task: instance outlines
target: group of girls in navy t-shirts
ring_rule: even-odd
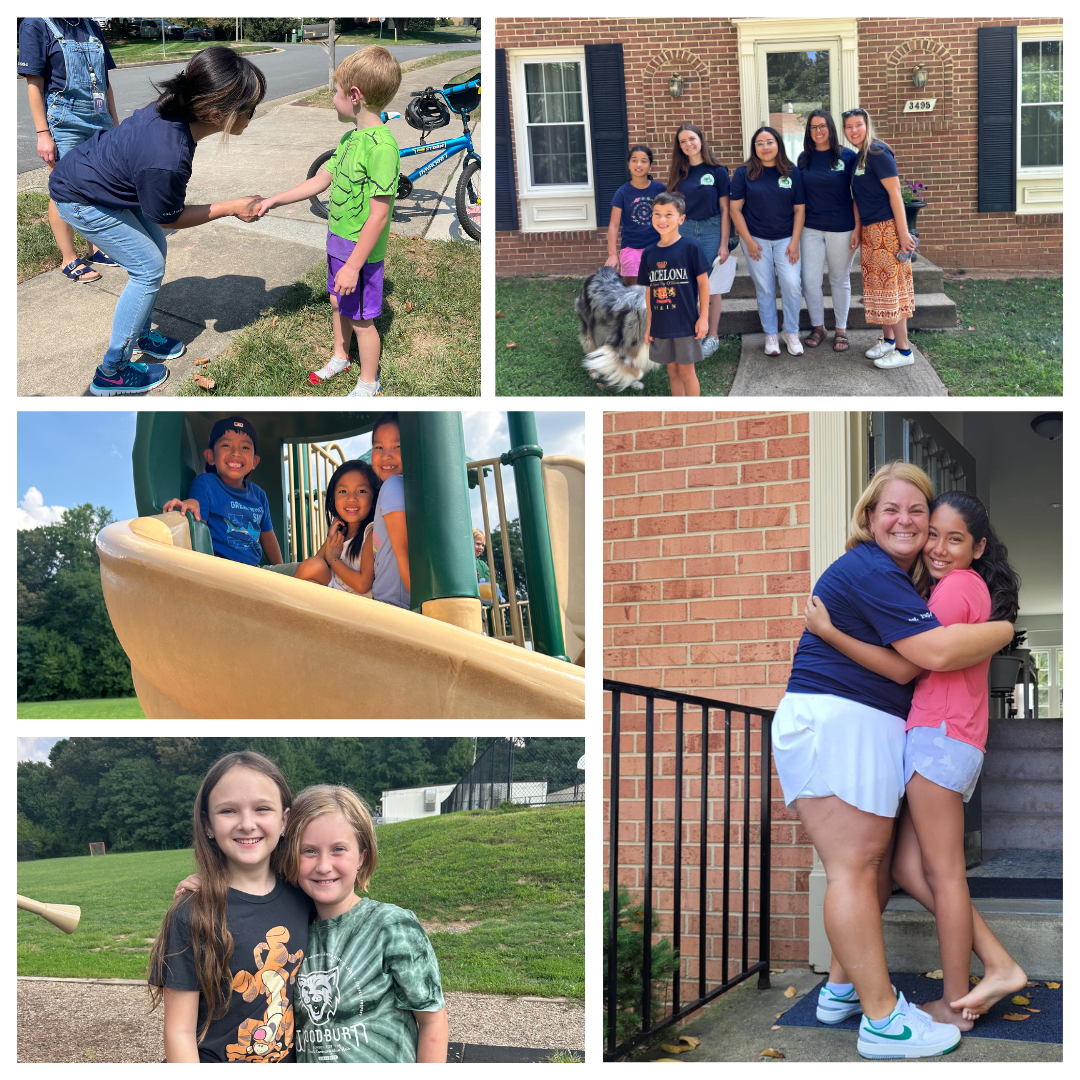
[[[729,259],[729,237],[734,227],[755,290],[767,356],[781,353],[775,286],[780,285],[784,345],[792,356],[804,354],[799,332],[800,306],[805,299],[812,327],[804,346],[816,349],[827,337],[822,277],[827,264],[833,304],[835,353],[848,351],[847,323],[851,300],[850,271],[855,251],[861,247],[865,322],[883,326],[882,338],[865,354],[884,370],[914,363],[905,322],[915,312],[910,257],[918,241],[908,232],[895,157],[890,147],[876,138],[869,113],[859,107],[843,113],[844,136],[854,149],[841,146],[835,122],[827,110],[813,110],[807,119],[803,151],[793,165],[777,130],[763,125],[752,136],[748,157],[731,175],[715,158],[701,129],[687,122],[676,131],[666,185],[652,178],[653,151],[642,143],[631,147],[628,162],[631,179],[615,193],[608,233],[608,266],[619,269],[628,284],[636,283],[642,252],[660,239],[651,225],[652,201],[663,190],[680,192],[687,205],[680,233],[698,242],[708,262],[721,269]],[[717,350],[722,293],[731,287],[730,272],[711,274],[707,334],[701,351],[706,358]]]

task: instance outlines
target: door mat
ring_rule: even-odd
[[[1019,993],[1030,1000],[1027,1007],[1015,1005],[1009,996],[1000,1001],[965,1034],[964,1038],[985,1038],[1060,1044],[1063,1040],[1062,988],[1051,989],[1045,982],[1038,982]],[[825,978],[776,1021],[779,1026],[820,1027],[832,1026],[839,1030],[857,1031],[861,1018],[858,1014],[836,1025],[821,1025],[815,1015],[818,993],[825,984]],[[897,989],[911,1002],[917,1005],[940,998],[943,983],[918,974],[891,973],[889,977]],[[1025,1015],[1027,1019],[1020,1021],[1002,1019],[1006,1015]]]
[[[1022,878],[968,877],[969,892],[972,898],[1021,899],[1063,899],[1063,883],[1061,878]]]

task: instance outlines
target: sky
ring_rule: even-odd
[[[135,413],[107,412],[20,412],[18,416],[17,527],[23,529],[58,521],[64,510],[87,502],[110,509],[118,521],[137,516],[131,469],[131,454],[135,433]],[[482,460],[510,450],[506,412],[491,410],[462,411],[467,459]],[[539,442],[546,453],[584,457],[584,412],[534,412]],[[503,469],[508,517],[517,517],[517,500],[511,468]],[[355,457],[370,448],[370,434],[342,441],[343,451]],[[474,525],[482,527],[479,490],[470,491]],[[496,514],[494,485],[489,477],[489,508]]]
[[[51,737],[45,737],[29,738],[17,737],[17,761],[48,761],[49,750],[61,738]]]

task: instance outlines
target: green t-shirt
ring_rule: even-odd
[[[437,1011],[445,1007],[437,961],[425,932],[411,911],[363,897],[348,912],[330,919],[310,923],[307,952],[297,978],[295,1003],[298,1025],[296,1036],[297,1062],[324,1062],[363,1063],[416,1061],[418,1030],[412,1011]]]
[[[381,126],[347,132],[325,167],[333,176],[329,197],[329,232],[355,244],[369,216],[371,197],[376,196],[391,196],[390,214],[385,228],[367,261],[378,262],[385,256],[399,173],[399,147],[388,127]]]

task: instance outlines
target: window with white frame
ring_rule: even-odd
[[[1036,685],[1032,688],[1037,695],[1039,717],[1062,717],[1063,689],[1063,649],[1058,646],[1048,648],[1031,648],[1030,652],[1036,666],[1037,676]]]
[[[1021,39],[1019,43],[1020,57],[1020,168],[1058,168],[1063,166],[1063,41],[1054,39],[1042,40]]]
[[[525,61],[521,66],[524,79],[526,122],[529,160],[529,174],[533,186],[588,184],[589,178],[584,92],[583,62],[579,60],[549,60]]]

